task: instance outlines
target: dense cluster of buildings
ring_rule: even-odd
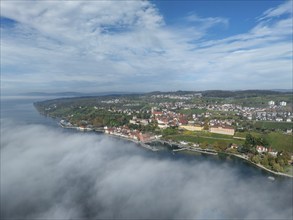
[[[108,134],[118,136],[120,137],[129,139],[142,142],[146,142],[154,140],[159,138],[159,136],[154,135],[150,133],[142,133],[141,131],[134,129],[134,130],[127,127],[128,126],[116,127],[109,127],[105,126],[104,129],[105,133]]]
[[[236,125],[235,120],[219,120],[213,119],[213,112],[220,112],[228,114],[232,112],[237,116],[241,117],[248,120],[264,121],[293,122],[293,117],[292,112],[286,108],[287,103],[283,101],[279,102],[277,106],[274,101],[268,101],[268,108],[248,107],[244,107],[240,105],[232,104],[194,104],[187,101],[195,96],[200,96],[200,94],[174,95],[167,94],[153,95],[152,98],[162,98],[175,99],[180,101],[166,101],[155,103],[149,103],[159,107],[150,110],[144,109],[143,112],[151,115],[151,118],[138,118],[134,115],[140,114],[142,110],[135,110],[130,107],[134,107],[130,105],[127,109],[125,105],[136,104],[134,103],[124,103],[124,108],[119,109],[107,109],[114,113],[123,113],[129,115],[133,115],[133,118],[128,122],[132,124],[145,126],[154,121],[155,121],[160,129],[164,129],[170,127],[177,126],[181,129],[192,131],[200,131],[206,129],[213,133],[230,135],[234,135],[235,131],[234,127]],[[182,109],[186,110],[191,109],[205,110],[200,113],[189,115],[187,115],[177,112]],[[116,99],[106,101],[110,103],[118,103],[122,100]],[[208,118],[208,122],[205,127],[205,124]]]
[[[167,94],[153,95],[150,97],[155,98],[166,98],[170,99],[183,100],[189,100],[195,97],[202,97],[202,94],[200,93],[193,93],[189,94],[181,95]]]
[[[148,104],[158,107],[164,113],[159,122],[161,128],[167,127],[167,125],[171,123],[166,114],[174,114],[177,110],[184,109],[194,109],[205,110],[205,112],[200,114],[194,114],[192,118],[196,121],[202,121],[201,118],[206,118],[212,115],[210,112],[222,112],[228,114],[232,112],[233,113],[238,116],[248,120],[265,121],[292,122],[293,120],[292,108],[284,101],[276,102],[272,100],[267,103],[267,107],[246,107],[241,105],[233,104],[218,104],[217,102],[213,103],[193,103],[189,101],[193,98],[202,96],[200,93],[198,94],[176,95],[172,94],[168,94],[152,95],[151,97],[155,99],[159,99],[160,101],[155,101]],[[137,103],[127,102],[127,100],[115,99],[100,102],[107,104],[115,104],[120,103],[124,106],[116,109],[114,108],[101,107],[104,109],[107,109],[114,113],[123,113],[129,115],[134,115],[142,112],[138,109],[134,110],[133,107],[140,105]],[[181,122],[177,120],[172,124],[177,125],[183,122]],[[145,113],[150,113],[150,110],[143,109]],[[178,115],[175,116],[179,119]],[[165,100],[160,100],[161,99],[167,99]],[[171,115],[171,117],[175,117]]]
[[[292,110],[285,101],[277,102],[272,100],[267,103],[267,107],[263,108],[257,107],[245,107],[235,104],[220,104],[216,102],[212,103],[199,102],[195,103],[188,101],[196,97],[201,97],[200,93],[196,94],[188,94],[182,95],[166,94],[154,95],[150,96],[155,99],[149,104],[153,106],[158,106],[150,109],[145,108],[143,109],[133,107],[139,106],[139,102],[134,102],[130,100],[117,98],[107,100],[103,100],[100,102],[107,105],[94,106],[95,111],[96,110],[104,109],[114,114],[125,114],[133,118],[129,120],[129,124],[142,126],[146,126],[151,123],[156,124],[158,128],[163,129],[176,126],[180,129],[191,131],[198,131],[207,130],[212,133],[228,135],[235,135],[235,128],[239,124],[233,119],[227,119],[228,117],[224,117],[225,119],[215,119],[215,114],[220,114],[226,116],[233,115],[240,118],[249,120],[264,121],[291,122],[293,121],[293,117]],[[105,130],[106,133],[112,134],[129,138],[140,141],[151,138],[151,134],[143,134],[139,131],[130,129],[126,127],[106,128]],[[78,128],[81,130],[90,130],[92,127],[85,122],[85,125]],[[141,119],[137,115],[142,113],[146,114],[149,116]],[[183,114],[181,110],[191,110],[192,114]],[[67,127],[73,126],[64,121],[62,124]],[[113,104],[121,103],[117,106],[113,105]],[[194,111],[195,109],[199,111]]]

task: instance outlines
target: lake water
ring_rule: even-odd
[[[1,141],[1,179],[2,190],[6,190],[1,199],[3,217],[52,218],[127,218],[203,218],[207,219],[244,218],[260,218],[264,219],[277,218],[292,218],[292,179],[275,176],[276,180],[272,182],[268,177],[272,175],[245,162],[239,159],[221,159],[216,156],[208,156],[179,153],[173,153],[168,150],[152,152],[130,142],[109,137],[102,134],[84,133],[60,128],[56,120],[40,115],[33,106],[33,102],[53,98],[51,97],[1,97],[1,132],[2,136]],[[19,151],[23,156],[14,161],[8,157],[18,148],[22,142],[27,147]],[[27,173],[29,179],[36,179],[14,188],[23,177],[21,173]],[[42,178],[47,179],[50,184],[40,184]],[[20,126],[20,129],[11,130],[11,124],[16,127]],[[30,134],[36,135],[41,138],[31,138]],[[74,166],[79,163],[82,168]],[[13,142],[19,139],[18,145]],[[6,130],[6,122],[10,123]],[[72,151],[67,149],[72,145]],[[39,174],[39,168],[44,170]],[[18,173],[22,168],[24,172]],[[49,173],[50,178],[44,172]]]
[[[9,120],[13,120],[17,123],[26,124],[44,124],[42,125],[57,127],[57,125],[56,121],[50,118],[40,115],[36,110],[33,105],[33,103],[39,101],[53,98],[51,97],[30,97],[12,96],[8,96],[6,97],[1,97],[1,119]]]

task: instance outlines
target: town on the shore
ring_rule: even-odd
[[[145,145],[152,142],[161,141],[165,143],[171,143],[179,149],[215,154],[219,153],[232,154],[240,157],[268,170],[278,174],[292,175],[293,146],[292,139],[292,122],[293,118],[292,109],[292,93],[267,92],[251,91],[234,94],[226,94],[222,91],[211,95],[198,92],[185,92],[155,93],[135,95],[116,95],[97,97],[83,97],[68,99],[58,99],[35,103],[36,108],[43,114],[53,117],[60,118],[60,126],[67,128],[73,128],[83,131],[101,131],[107,134],[125,138]]]

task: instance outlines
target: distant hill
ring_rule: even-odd
[[[293,89],[272,89],[272,91],[275,91],[285,93],[292,93],[293,91]]]
[[[139,93],[123,92],[105,92],[93,93],[89,93],[71,92],[58,92],[54,93],[42,92],[31,92],[27,93],[20,94],[18,95],[29,96],[50,96],[71,97],[75,97],[92,96],[101,96],[116,95],[133,94],[137,94]]]
[[[234,91],[216,90],[211,90],[207,91],[203,91],[202,94],[205,97],[209,97],[228,98],[236,98],[255,97],[265,95],[269,95],[288,94],[292,94],[292,91],[282,91],[264,90],[244,90]]]
[[[102,96],[112,96],[135,95],[142,95],[140,94],[149,95],[162,95],[166,94],[181,95],[185,95],[197,93],[201,93],[203,97],[229,98],[242,98],[255,97],[265,95],[291,94],[292,94],[292,90],[286,89],[277,89],[273,90],[233,90],[235,91],[229,90],[217,90],[195,91],[182,91],[182,90],[167,92],[155,91],[146,93],[128,92],[103,92],[91,93],[69,92],[58,92],[54,93],[40,92],[33,92],[21,94],[19,95],[30,96],[44,96],[65,97],[79,97]]]
[[[73,92],[59,92],[55,93],[39,92],[30,92],[28,93],[20,94],[18,95],[31,96],[80,96],[84,95],[83,93]]]
[[[162,95],[166,94],[181,95],[185,95],[197,93],[201,93],[203,97],[207,97],[226,98],[235,98],[250,97],[254,97],[262,95],[268,95],[287,94],[292,94],[292,90],[282,89],[278,90],[230,90],[215,90],[195,91],[182,91],[182,90],[170,92],[164,92],[156,91],[148,93],[145,94],[150,95]]]

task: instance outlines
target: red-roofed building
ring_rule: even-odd
[[[258,153],[268,152],[268,149],[266,147],[262,146],[258,146],[260,145],[256,146],[256,149]]]
[[[152,140],[154,138],[151,134],[145,133],[140,133],[142,132],[138,133],[138,139],[142,142],[144,142]]]

